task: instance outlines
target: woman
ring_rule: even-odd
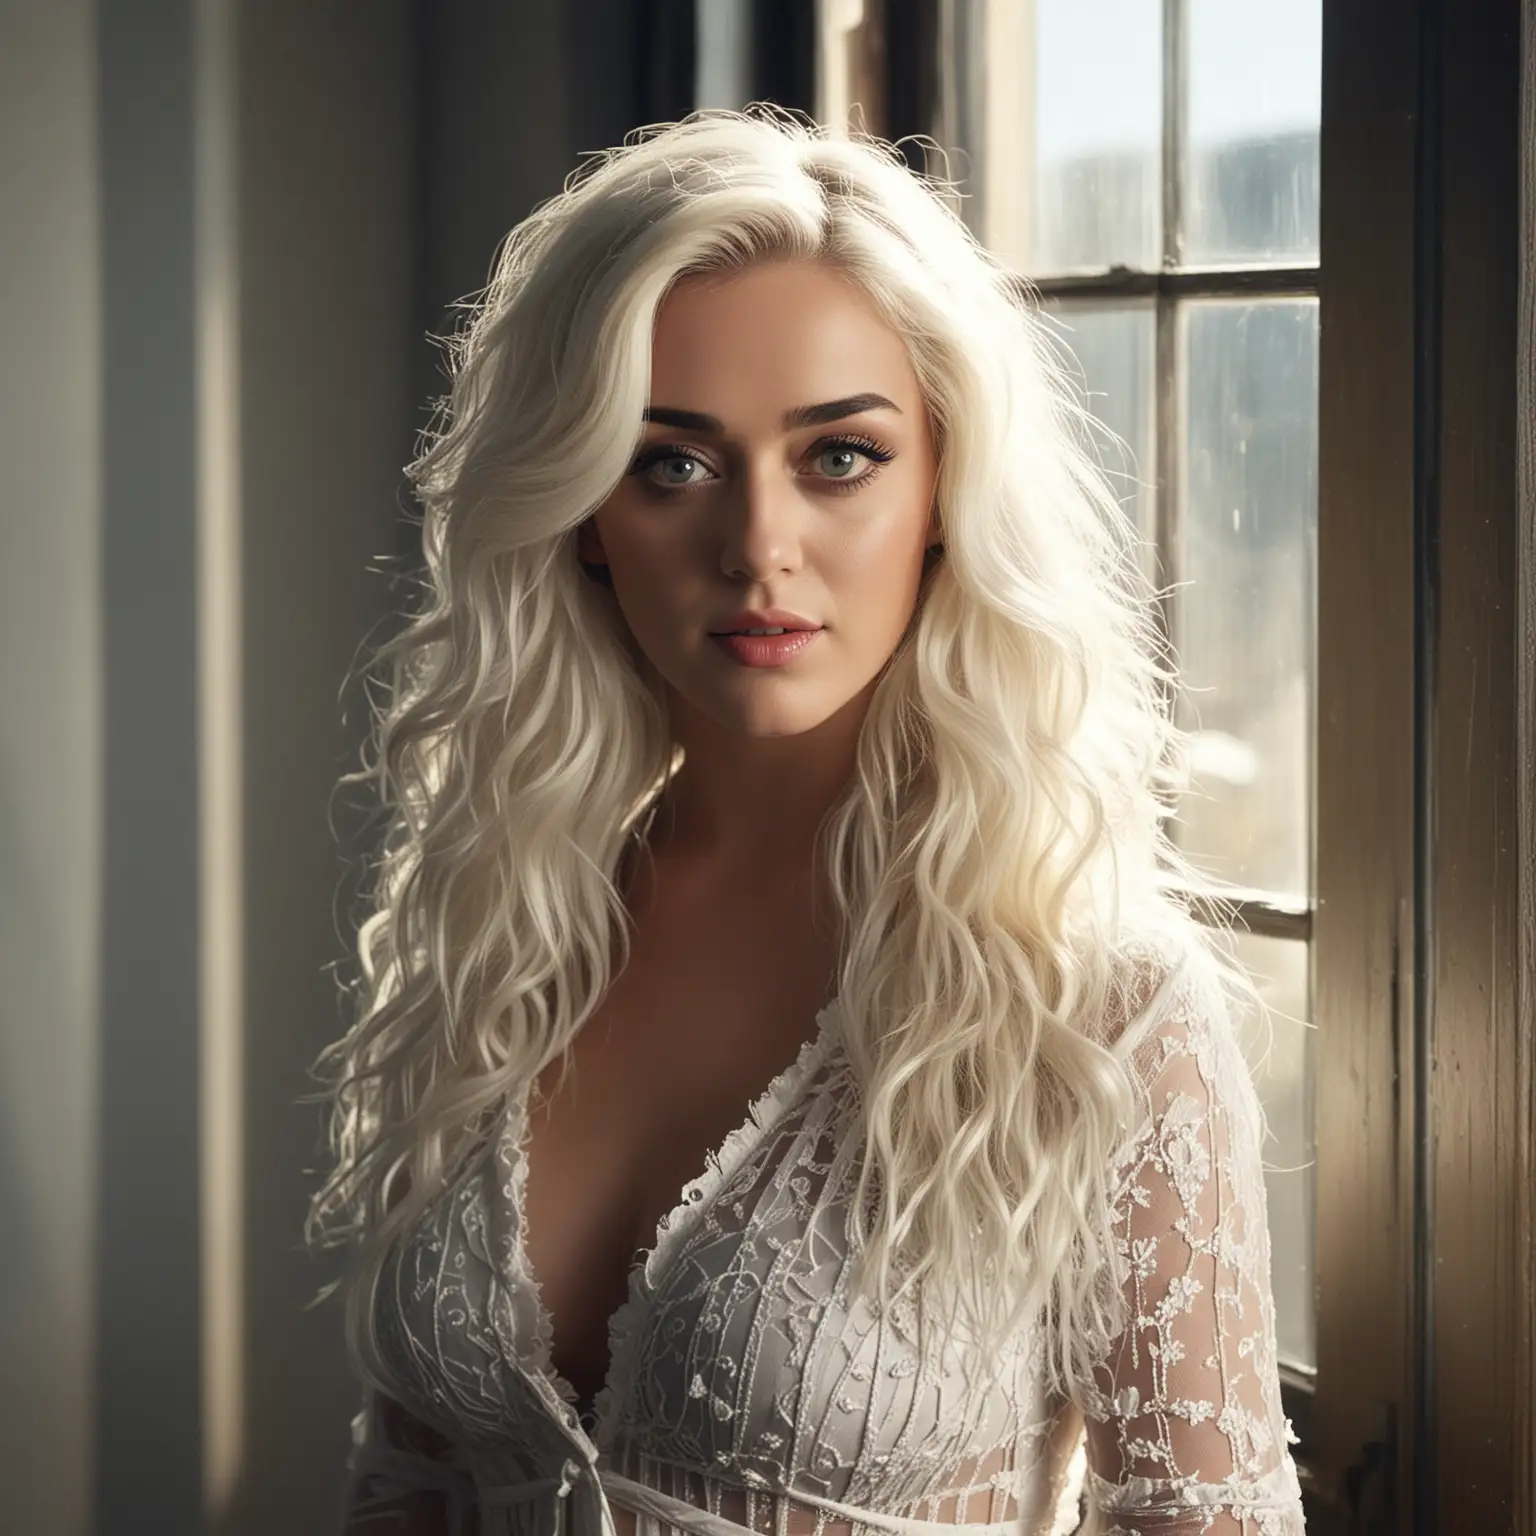
[[[1187,762],[1131,530],[1085,445],[1081,412],[1031,301],[887,145],[827,137],[785,113],[700,114],[599,157],[515,231],[455,352],[446,419],[411,471],[425,509],[426,607],[383,654],[394,666],[372,770],[394,815],[373,918],[364,926],[358,1022],[320,1061],[332,1079],[335,1169],[314,1200],[311,1237],[358,1245],[346,1282],[348,1341],[367,1396],[357,1420],[348,1530],[732,1536],[743,1530],[1041,1533],[1086,1529],[1145,1533],[1303,1529],[1276,1369],[1258,1106],[1225,997],[1257,998],[1177,892],[1199,882],[1162,830]]]

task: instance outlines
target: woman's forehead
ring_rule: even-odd
[[[866,312],[871,320],[882,323],[870,298],[850,275],[829,261],[781,258],[765,259],[743,265],[684,273],[670,286],[658,310],[657,325],[700,312],[715,312],[742,306],[800,306],[808,304]]]
[[[722,395],[781,412],[810,403],[868,392],[884,394],[906,412],[918,402],[918,385],[905,342],[885,321],[857,285],[831,267],[814,263],[761,264],[725,274],[690,275],[675,286],[659,309],[653,340],[651,405],[685,408],[700,402],[681,399],[684,394],[706,394],[718,406]]]

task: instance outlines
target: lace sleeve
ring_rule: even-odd
[[[1084,1405],[1089,1489],[1101,1536],[1294,1535],[1304,1531],[1300,1489],[1287,1445],[1297,1440],[1282,1412],[1276,1356],[1266,1203],[1261,1164],[1262,1110],[1217,981],[1197,959],[1186,962],[1157,992],[1167,1002],[1149,1009],[1111,1048],[1128,1061],[1143,1097],[1141,1122],[1115,1166],[1115,1237],[1126,1268],[1127,1330],[1113,1342]]]

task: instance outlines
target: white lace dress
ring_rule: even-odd
[[[1141,1120],[1115,1158],[1116,1238],[1128,1263],[1132,1323],[1079,1405],[1050,1398],[1041,1385],[1039,1337],[1020,1338],[989,1386],[979,1388],[936,1323],[906,1305],[880,1310],[848,1293],[848,1199],[857,1170],[855,1084],[841,1048],[841,1010],[829,1004],[795,1063],[772,1082],[669,1214],[631,1272],[628,1298],[609,1321],[610,1369],[590,1427],[576,1411],[577,1393],[550,1366],[550,1328],[523,1251],[524,1104],[511,1104],[488,1156],[445,1195],[385,1272],[375,1313],[393,1398],[452,1442],[452,1456],[432,1459],[388,1443],[366,1391],[348,1466],[376,1499],[440,1487],[454,1529],[489,1536],[614,1536],[614,1508],[635,1511],[637,1535],[926,1536],[1176,1536],[1197,1532],[1293,1536],[1305,1527],[1277,1374],[1258,1100],[1222,996],[1198,958],[1171,967],[1152,956],[1128,985],[1126,1016],[1105,1031],[1143,1091]]]

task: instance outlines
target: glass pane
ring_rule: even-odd
[[[1317,303],[1305,300],[1193,301],[1181,306],[1177,328],[1183,410],[1182,492],[1174,541],[1174,639],[1190,696],[1181,700],[1181,725],[1197,729],[1193,791],[1185,797],[1173,834],[1196,865],[1227,881],[1294,897],[1310,897],[1312,717],[1317,501]]]
[[[1309,263],[1319,259],[1319,149],[1321,46],[1321,0],[1188,0],[1188,156],[1185,189],[1183,261],[1192,265],[1221,265],[1252,261]]]
[[[1255,1015],[1237,1022],[1270,1131],[1263,1148],[1278,1356],[1280,1362],[1314,1371],[1316,1364],[1314,1297],[1315,1245],[1315,1170],[1313,1053],[1309,977],[1309,946],[1303,941],[1257,937],[1237,930],[1235,955],[1248,971],[1270,1011],[1271,1034],[1268,1039]]]
[[[969,119],[979,126],[981,145],[961,144],[971,155],[981,238],[1000,256],[1033,277],[1104,268],[1117,264],[1148,270],[1161,265],[1161,7],[1146,0],[1037,0],[1032,8],[1012,0],[983,0],[983,26],[970,45],[980,49],[984,108]],[[947,126],[956,131],[966,114],[955,110]]]
[[[1155,539],[1155,442],[1154,391],[1155,316],[1152,304],[1117,305],[1056,302],[1041,306],[1054,323],[1059,344],[1071,351],[1085,405],[1109,432],[1095,432],[1094,442],[1102,466],[1143,540],[1142,566],[1149,579],[1158,584]]]

